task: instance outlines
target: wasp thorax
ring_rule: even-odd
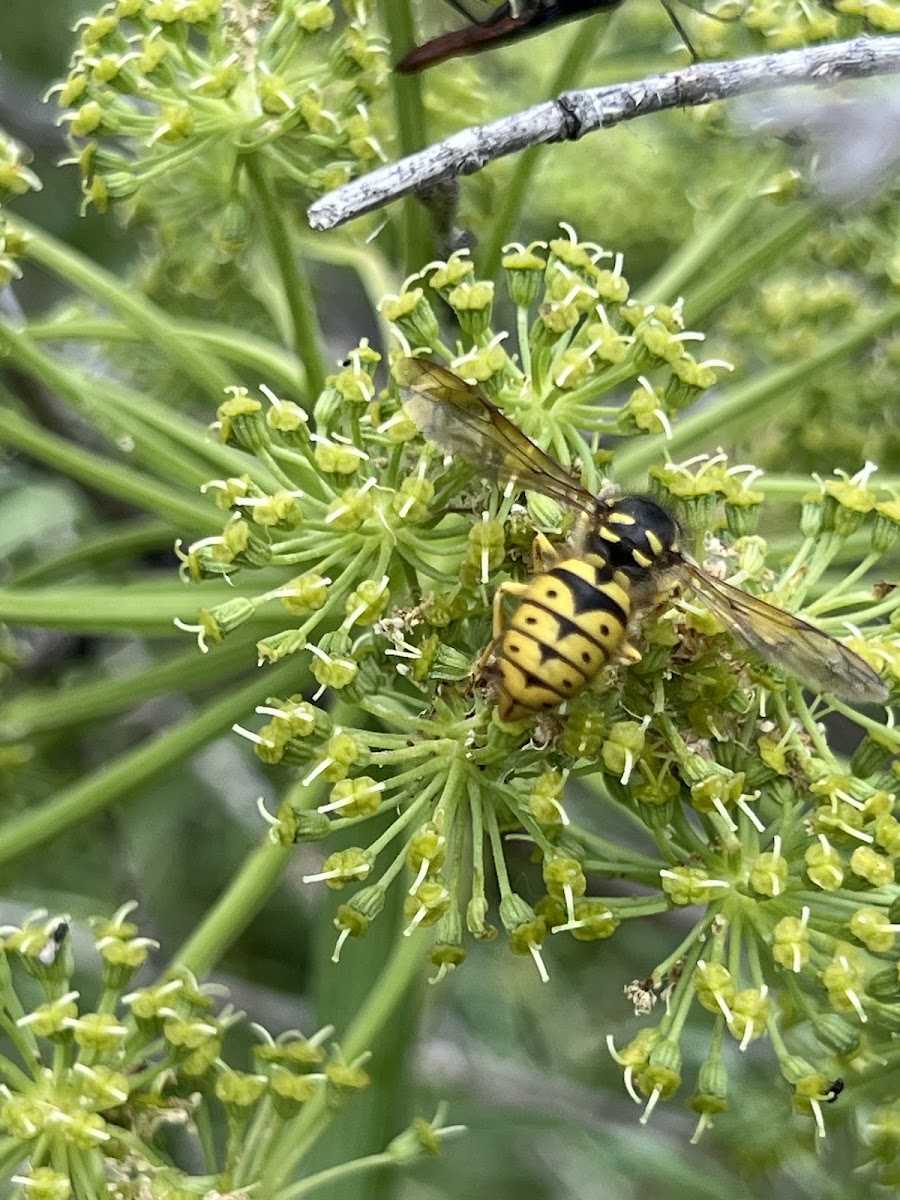
[[[665,567],[679,553],[680,531],[676,520],[666,509],[647,497],[635,495],[625,495],[607,501],[607,512],[600,522],[596,535],[603,544],[603,553],[614,566]]]

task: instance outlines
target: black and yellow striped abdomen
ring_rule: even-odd
[[[579,693],[622,648],[632,607],[631,586],[626,574],[598,558],[570,557],[559,561],[552,569],[533,578],[496,648],[500,718],[506,721],[518,720],[555,707]]]

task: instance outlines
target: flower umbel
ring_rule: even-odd
[[[220,637],[265,605],[282,604],[293,621],[258,644],[262,662],[299,654],[310,671],[310,691],[268,699],[254,740],[261,758],[297,768],[297,781],[269,823],[273,841],[310,842],[353,829],[353,844],[329,855],[306,879],[349,893],[337,913],[336,959],[379,918],[390,886],[404,890],[405,937],[431,931],[438,979],[466,958],[465,933],[486,941],[498,933],[545,978],[547,940],[568,934],[582,942],[610,938],[623,923],[676,908],[697,910],[696,922],[672,953],[628,991],[643,1014],[665,995],[668,1012],[621,1057],[630,1091],[646,1100],[645,1118],[681,1086],[681,1037],[690,1014],[711,1014],[711,1049],[692,1101],[703,1129],[726,1107],[725,1044],[739,1052],[768,1037],[798,1108],[821,1123],[827,1078],[874,1069],[897,1023],[896,1001],[870,984],[897,965],[896,728],[835,698],[808,697],[793,674],[792,635],[853,665],[880,697],[900,680],[900,590],[868,588],[861,579],[897,545],[886,533],[894,501],[880,492],[871,468],[821,487],[802,509],[800,533],[775,554],[759,534],[765,493],[756,471],[719,453],[653,471],[654,496],[676,515],[704,578],[731,583],[775,606],[764,633],[733,642],[693,581],[688,595],[647,567],[618,585],[635,601],[628,642],[575,698],[537,719],[500,720],[489,667],[493,598],[499,583],[518,591],[532,574],[531,543],[536,527],[538,572],[571,530],[565,473],[599,495],[616,438],[666,431],[727,365],[690,356],[680,308],[634,300],[619,257],[567,236],[507,253],[504,278],[517,313],[516,339],[492,327],[495,294],[475,278],[465,254],[429,266],[381,306],[404,357],[420,351],[470,385],[558,462],[557,490],[520,502],[496,464],[486,484],[476,476],[480,446],[423,448],[396,387],[375,384],[379,355],[363,343],[330,380],[306,420],[283,401],[237,394],[220,409],[219,436],[253,455],[265,471],[216,484],[229,517],[221,535],[189,549],[185,571],[192,578],[283,568],[285,584],[205,614],[203,625]],[[646,836],[640,852],[614,843],[567,813],[564,789],[573,776],[631,815]],[[833,710],[854,721],[865,737],[849,767],[831,748],[823,719]],[[784,1012],[816,1048],[814,1065],[800,1069],[783,1026]],[[541,874],[509,869],[510,837],[529,841]],[[440,295],[458,317],[458,330],[445,341],[428,291]],[[850,640],[848,653],[784,613],[806,616],[823,632]],[[857,569],[841,568],[851,541],[870,547]],[[642,894],[603,889],[610,877],[641,886]],[[766,653],[774,629],[783,637],[784,655]],[[497,458],[496,442],[484,441],[485,471]]]

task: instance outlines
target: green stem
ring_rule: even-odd
[[[137,704],[167,691],[192,692],[206,689],[227,680],[242,668],[246,670],[254,658],[254,639],[235,635],[204,661],[202,670],[198,670],[198,652],[195,646],[170,655],[131,675],[97,679],[50,693],[25,691],[0,707],[0,739],[9,731],[14,731],[16,737],[30,737],[39,732],[64,729],[87,721],[110,717],[132,709]]]
[[[0,863],[5,863],[50,841],[77,823],[82,822],[113,804],[133,797],[140,787],[183,760],[227,729],[266,697],[284,691],[291,694],[299,688],[298,675],[302,674],[296,662],[290,661],[270,668],[254,677],[252,683],[232,691],[222,700],[206,707],[195,717],[159,734],[148,742],[114,760],[106,766],[58,793],[54,800],[5,822],[0,828]]]
[[[503,246],[509,241],[526,203],[528,192],[533,187],[534,177],[547,150],[546,145],[537,145],[517,154],[512,175],[503,188],[498,212],[492,215],[489,238],[476,257],[480,260],[479,278],[493,279],[500,267]],[[568,46],[555,74],[546,89],[547,96],[554,97],[564,90],[577,87],[585,66],[589,63],[596,50],[596,40],[590,28],[585,29],[580,21],[570,37]],[[520,340],[520,345],[527,346],[527,338]]]
[[[799,214],[790,216],[779,224],[774,224],[768,235],[759,238],[743,253],[727,254],[727,264],[717,273],[700,285],[693,287],[685,299],[685,319],[690,327],[695,327],[719,306],[732,298],[737,291],[751,280],[761,276],[763,270],[797,245],[798,241],[821,220],[821,213],[813,207],[805,207]],[[647,296],[656,296],[648,291]]]
[[[869,320],[858,325],[842,337],[829,338],[817,352],[799,362],[772,369],[738,385],[723,390],[716,401],[680,421],[669,441],[656,436],[643,439],[621,450],[616,457],[616,478],[623,482],[633,481],[651,464],[668,456],[674,459],[698,445],[720,438],[722,429],[727,428],[732,441],[749,428],[760,426],[769,420],[773,407],[785,408],[787,398],[818,371],[869,343],[876,335],[900,322],[900,303],[886,306]]]
[[[379,1167],[394,1165],[394,1161],[386,1151],[336,1165],[321,1171],[279,1192],[278,1200],[296,1200],[311,1193],[321,1187],[342,1180],[366,1173]]]
[[[258,157],[249,154],[242,162],[253,187],[271,250],[281,277],[283,294],[289,310],[292,328],[293,349],[303,363],[306,374],[306,392],[311,400],[319,396],[324,386],[326,371],[321,351],[322,337],[309,280],[302,269],[285,220],[283,204],[279,199],[277,187],[271,181]]]
[[[184,334],[201,346],[208,347],[228,362],[245,368],[274,388],[283,388],[291,392],[296,391],[303,367],[293,355],[263,338],[255,337],[233,327],[199,321],[179,320],[179,327]],[[72,318],[66,316],[56,319],[32,322],[28,327],[29,336],[36,342],[49,341],[123,343],[144,341],[139,332],[116,321],[93,318]]]
[[[674,302],[698,273],[715,257],[722,247],[729,246],[728,265],[732,264],[734,239],[746,223],[748,216],[759,207],[759,188],[772,171],[777,159],[777,155],[767,155],[748,181],[740,183],[734,196],[703,228],[693,233],[642,288],[642,293],[654,302]],[[754,250],[761,242],[755,241]]]
[[[266,838],[246,859],[239,872],[226,890],[173,958],[172,966],[183,966],[198,976],[203,976],[218,962],[224,952],[239,936],[260,910],[279,882],[293,854],[293,847],[274,844]]]
[[[196,593],[176,584],[168,583],[159,584],[135,582],[132,586],[76,585],[47,589],[0,590],[0,620],[11,624],[49,626],[85,633],[140,633],[145,636],[173,637],[173,620],[178,618],[186,622],[196,615],[198,600]],[[241,591],[210,583],[204,590],[202,599],[208,611],[241,598]],[[280,614],[257,612],[250,614],[243,623],[244,629],[269,632],[284,625],[284,610]]]
[[[398,156],[406,156],[422,149],[427,143],[426,123],[422,81],[418,75],[401,75],[394,73],[391,78],[398,152]],[[432,256],[432,239],[427,211],[420,200],[413,194],[403,199],[403,227],[400,244],[405,254],[405,269],[407,274],[421,269]],[[398,59],[414,45],[414,22],[410,0],[392,0],[381,7],[393,56]]]
[[[92,568],[131,559],[146,551],[170,547],[173,536],[172,525],[166,522],[145,517],[131,519],[105,525],[96,532],[83,534],[73,548],[44,559],[16,573],[10,581],[12,587],[30,587],[55,581],[72,573],[81,574]]]
[[[206,533],[211,533],[221,529],[222,518],[208,502],[186,498],[184,493],[135,470],[134,466],[119,465],[107,457],[85,450],[33,424],[8,408],[0,408],[0,445],[16,448],[34,460],[58,470],[66,476],[106,494],[114,496],[169,521],[174,528]]]
[[[157,346],[167,360],[177,363],[186,375],[217,402],[223,390],[231,381],[215,358],[200,353],[195,342],[183,329],[178,319],[170,318],[133,288],[125,286],[119,277],[107,271],[50,236],[46,232],[17,216],[14,224],[26,236],[28,257],[68,283],[116,312],[142,339]]]

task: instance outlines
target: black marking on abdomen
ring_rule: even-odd
[[[587,673],[584,668],[562,653],[553,645],[520,627],[511,627],[505,635],[503,652],[505,657],[514,652],[512,642],[516,635],[521,635],[540,647],[540,661],[542,666],[553,661],[560,661],[571,667],[587,681],[594,676],[596,672]],[[580,629],[574,627],[580,635],[584,636]],[[550,686],[545,679],[541,681],[546,686]]]
[[[601,651],[604,656],[608,656],[608,646],[597,639],[586,629],[578,623],[550,608],[538,600],[530,599],[525,604],[529,607],[535,607],[554,619],[557,623],[557,637],[561,641],[573,634],[583,638]],[[511,628],[521,629],[520,626],[512,625]]]
[[[563,568],[554,568],[548,575],[558,579],[570,589],[573,599],[573,609],[576,614],[587,614],[600,611],[610,613],[623,628],[627,626],[628,615],[618,602],[595,585],[576,574]]]
[[[560,702],[567,698],[567,694],[561,691],[551,683],[523,667],[513,659],[508,658],[505,654],[503,661],[507,663],[522,677],[525,690],[535,689],[548,691],[559,697]],[[516,703],[527,703],[527,699],[523,698]],[[516,699],[510,693],[512,699]]]

